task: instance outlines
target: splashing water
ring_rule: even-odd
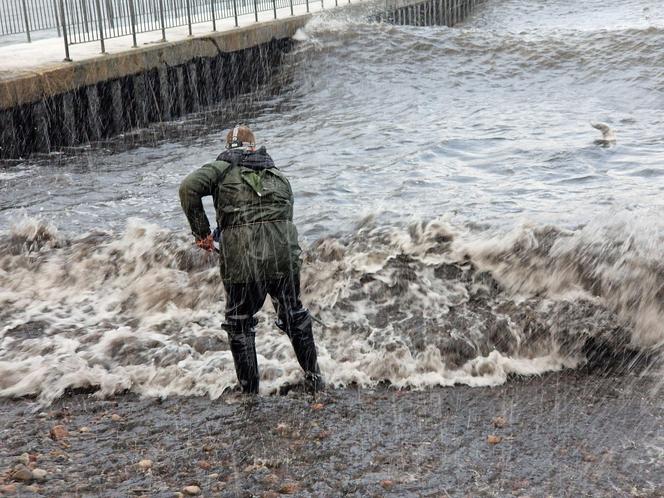
[[[664,340],[662,287],[664,283],[662,259],[648,259],[636,242],[596,237],[594,228],[565,233],[553,228],[524,228],[504,239],[482,239],[480,234],[460,231],[440,220],[413,225],[407,230],[375,226],[370,220],[350,237],[321,239],[306,251],[302,296],[326,327],[316,327],[322,368],[331,384],[368,386],[383,381],[414,387],[455,384],[492,385],[504,382],[509,374],[534,374],[584,363],[584,349],[591,338],[619,353],[651,354],[661,350]],[[47,225],[28,219],[0,240],[0,304],[3,310],[0,349],[0,396],[35,394],[47,402],[61,395],[66,388],[98,386],[100,396],[128,390],[153,397],[179,394],[218,396],[236,382],[225,333],[221,331],[223,296],[215,257],[196,249],[186,238],[139,220],[131,220],[122,236],[98,232],[69,240]],[[273,315],[266,311],[259,315],[258,348],[264,392],[274,392],[279,386],[297,381],[301,375],[287,338],[272,325]]]

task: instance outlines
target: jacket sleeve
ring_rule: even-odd
[[[193,235],[198,239],[202,239],[206,237],[210,234],[210,225],[202,203],[202,198],[213,194],[220,177],[221,171],[212,164],[207,164],[187,176],[182,182],[179,189],[179,196],[182,208],[190,225]]]

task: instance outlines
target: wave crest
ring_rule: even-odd
[[[612,353],[605,362],[622,355],[634,363],[662,349],[662,259],[647,258],[651,247],[617,229],[590,227],[570,232],[550,227],[525,227],[511,234],[491,235],[437,220],[412,224],[406,228],[379,226],[368,219],[351,236],[322,238],[305,251],[303,298],[323,325],[315,327],[323,371],[332,385],[389,383],[417,388],[435,385],[493,385],[504,382],[510,374],[528,375],[583,364],[599,349]],[[68,240],[49,227],[31,220],[0,239],[0,245],[17,249],[3,254],[0,269],[0,302],[3,324],[0,334],[0,396],[37,395],[46,403],[70,388],[95,386],[99,397],[128,389],[144,395],[163,396],[177,394],[218,396],[236,381],[225,334],[219,329],[223,316],[223,292],[215,257],[196,249],[187,238],[139,220],[130,220],[124,234],[94,233]],[[301,375],[287,339],[274,328],[270,312],[259,313],[258,344],[264,392],[273,392]]]

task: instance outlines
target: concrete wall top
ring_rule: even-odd
[[[303,27],[310,18],[310,13],[287,18],[263,22],[227,31],[207,34],[177,41],[130,49],[121,53],[103,55],[81,61],[57,63],[0,76],[0,110],[35,102],[63,93],[105,81],[140,73],[163,65],[172,66],[184,64],[197,57],[213,57],[222,52],[228,53],[260,45],[275,39],[291,38],[299,28]]]

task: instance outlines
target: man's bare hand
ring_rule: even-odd
[[[214,251],[215,247],[214,246],[214,242],[212,234],[211,234],[206,237],[207,238],[201,239],[197,239],[196,241],[196,245],[201,248],[208,252],[210,252]]]

